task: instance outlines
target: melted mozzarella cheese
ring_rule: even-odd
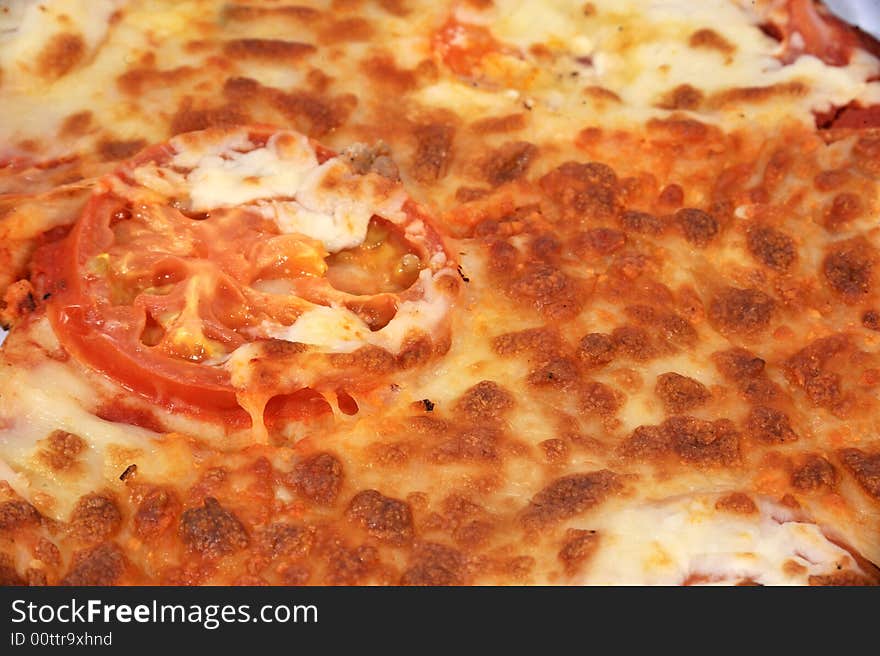
[[[248,141],[245,133],[237,131],[219,142],[209,142],[204,149],[192,149],[178,140],[170,142],[178,151],[172,160],[174,166],[192,168],[185,177],[192,210],[199,211],[241,205],[258,199],[295,196],[304,178],[318,166],[317,158],[306,137],[299,135],[285,139],[283,145],[279,144],[279,135],[272,135],[265,147],[255,148]]]
[[[423,291],[423,297],[418,300],[400,302],[396,314],[388,324],[379,330],[371,331],[368,325],[352,311],[340,306],[327,307],[318,306],[305,312],[290,326],[282,326],[265,322],[261,328],[266,336],[286,341],[306,344],[328,353],[350,353],[366,345],[373,345],[395,353],[399,353],[407,336],[414,332],[426,332],[430,334],[440,326],[450,309],[448,297],[437,290],[436,277],[428,268],[420,272],[418,283]],[[450,271],[438,275],[455,275]]]
[[[542,101],[549,110],[566,115],[585,113],[583,87],[593,85],[611,91],[623,101],[605,120],[618,124],[627,124],[664,113],[656,107],[676,86],[691,85],[707,98],[730,89],[802,83],[802,92],[776,95],[759,103],[736,103],[727,108],[708,107],[697,110],[707,118],[731,127],[743,121],[775,121],[793,119],[812,124],[814,111],[827,111],[831,105],[841,106],[857,99],[874,98],[880,94],[880,82],[869,82],[878,64],[877,59],[863,51],[856,51],[847,66],[829,66],[813,56],[804,55],[788,66],[779,61],[780,44],[758,29],[764,18],[751,5],[718,0],[695,3],[684,0],[602,0],[592,3],[596,11],[586,13],[580,4],[559,0],[499,0],[490,12],[460,11],[460,19],[486,23],[496,37],[527,54],[538,43],[558,53],[555,75],[535,74],[521,90]],[[697,31],[709,29],[729,45],[729,52],[722,47],[695,47],[688,42]]]
[[[747,579],[765,585],[783,585],[806,584],[810,575],[821,575],[845,566],[854,567],[853,559],[846,551],[829,540],[817,525],[795,520],[785,508],[766,501],[758,501],[759,512],[745,515],[720,511],[715,508],[717,495],[693,495],[652,503],[648,502],[632,505],[605,513],[587,528],[600,530],[603,545],[585,575],[584,584],[679,585],[689,580],[705,583],[733,583]]]
[[[30,500],[46,515],[64,520],[79,496],[102,487],[117,488],[119,475],[134,457],[142,471],[148,470],[162,478],[166,475],[165,467],[172,463],[161,458],[161,443],[152,441],[156,434],[138,427],[102,420],[87,410],[96,403],[95,391],[76,374],[57,361],[47,360],[38,366],[10,368],[0,393],[0,418],[14,418],[9,424],[0,423],[0,460],[17,475],[7,479],[0,470],[0,479],[6,479],[17,492]],[[89,446],[70,475],[53,471],[43,464],[38,456],[39,442],[55,430],[63,430],[81,436]],[[45,385],[45,380],[53,380],[51,387]]]
[[[8,73],[3,82],[21,88],[32,88],[39,79],[36,68],[47,48],[51,48],[53,40],[62,35],[70,35],[81,40],[83,50],[81,57],[83,61],[88,59],[100,45],[107,34],[111,15],[126,4],[126,0],[18,0],[10,2],[0,2],[0,64]]]
[[[245,131],[233,131],[218,138],[210,130],[206,135],[179,137],[169,141],[176,152],[171,161],[171,167],[160,167],[150,164],[135,169],[133,176],[139,183],[160,194],[171,197],[186,196],[190,210],[199,211],[230,207],[249,207],[276,223],[281,233],[304,235],[321,242],[330,254],[363,244],[372,216],[377,215],[398,224],[407,218],[402,209],[407,195],[402,186],[373,172],[361,175],[354,173],[342,157],[334,157],[319,165],[315,150],[305,136],[286,132],[273,135],[263,147],[254,147]]]

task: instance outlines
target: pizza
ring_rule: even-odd
[[[0,356],[0,582],[7,585],[873,585],[880,581],[880,61],[880,43],[812,0],[444,0],[149,0],[29,0],[0,3],[0,316],[6,332]]]

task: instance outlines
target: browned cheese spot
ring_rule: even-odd
[[[121,548],[115,543],[107,542],[86,550],[75,553],[70,567],[66,575],[61,581],[61,585],[74,586],[111,586],[119,583],[127,567],[127,560]]]
[[[87,445],[81,437],[63,430],[55,430],[43,441],[44,446],[39,453],[40,459],[54,471],[59,472],[69,471],[77,465],[80,456],[86,449]]]
[[[674,221],[681,231],[688,242],[700,248],[706,247],[720,232],[720,226],[716,218],[707,212],[696,208],[682,208],[674,213]]]
[[[257,537],[257,543],[260,551],[270,558],[285,557],[303,557],[308,555],[315,541],[315,530],[307,527],[286,523],[273,523],[260,531]]]
[[[601,227],[599,228],[593,228],[577,234],[572,243],[572,247],[575,252],[584,255],[597,255],[601,256],[608,255],[621,249],[626,243],[626,235],[622,232],[612,228]]]
[[[741,289],[733,287],[727,287],[719,292],[710,302],[708,316],[710,322],[714,327],[722,332],[748,334],[762,331],[769,326],[775,307],[775,302],[772,297],[757,289]]]
[[[831,289],[843,297],[844,301],[851,303],[856,302],[870,292],[872,284],[872,277],[875,259],[874,250],[862,239],[855,239],[836,244],[830,247],[822,264],[822,272],[824,277]]]
[[[325,44],[363,42],[371,40],[374,34],[374,28],[368,20],[360,17],[350,17],[331,21],[321,28],[318,33],[318,39],[320,43]]]
[[[838,479],[838,473],[832,464],[824,457],[814,454],[810,454],[792,471],[791,480],[792,486],[798,490],[805,492],[815,491],[823,488],[828,489],[835,489]]]
[[[736,46],[732,44],[717,32],[709,28],[703,28],[694,32],[690,37],[688,43],[693,48],[700,48],[714,50],[726,55],[729,55],[736,51]]]
[[[580,381],[581,377],[577,363],[568,357],[551,357],[529,373],[527,380],[528,384],[538,387],[544,387],[562,389],[570,389]]]
[[[60,33],[54,35],[37,57],[37,69],[40,75],[48,79],[54,80],[67,74],[82,61],[86,53],[86,43],[80,34],[72,33]]]
[[[867,453],[861,449],[849,448],[838,451],[838,457],[845,467],[867,493],[876,500],[880,502],[880,453]]]
[[[73,137],[80,136],[86,133],[91,126],[93,118],[92,112],[88,110],[84,110],[70,115],[65,118],[60,129],[60,135],[66,137]]]
[[[647,361],[657,356],[658,351],[648,331],[640,326],[625,325],[615,328],[611,335],[617,353],[638,361]]]
[[[830,192],[846,184],[852,177],[850,172],[842,168],[840,169],[833,169],[821,171],[814,178],[814,185],[817,191],[824,192]]]
[[[610,470],[599,470],[587,473],[568,475],[553,481],[534,496],[521,516],[523,523],[528,527],[538,527],[578,515],[601,503],[609,496],[621,490],[623,486],[619,476]]]
[[[747,233],[747,247],[752,256],[771,269],[782,272],[787,271],[797,259],[797,250],[793,239],[784,233],[772,227],[764,225],[757,225],[750,228]]]
[[[588,368],[600,368],[612,362],[617,352],[617,343],[610,335],[602,333],[589,333],[582,338],[579,343],[577,352],[580,362]]]
[[[649,213],[640,211],[628,210],[621,214],[620,219],[620,224],[626,231],[656,236],[661,234],[664,230],[664,223],[657,217]]]
[[[652,330],[666,341],[678,345],[691,346],[698,340],[698,334],[690,322],[671,311],[647,305],[632,305],[625,308],[626,314],[635,321],[646,328]]]
[[[569,161],[552,170],[540,179],[540,186],[547,195],[561,207],[563,219],[587,221],[610,220],[620,212],[620,205],[617,196],[618,177],[612,168],[605,164],[596,162],[584,163]]]
[[[566,575],[572,576],[580,572],[596,551],[600,543],[600,534],[594,530],[567,529],[565,540],[557,556],[564,568]]]
[[[507,142],[487,156],[484,163],[484,176],[486,181],[494,187],[516,180],[525,174],[538,151],[535,145],[525,141]]]
[[[215,127],[229,127],[247,123],[250,117],[241,109],[229,106],[201,109],[193,109],[190,101],[185,99],[172,117],[169,130],[170,136]]]
[[[400,581],[400,585],[417,586],[428,586],[461,585],[465,582],[467,574],[466,567],[466,560],[462,553],[446,545],[428,542],[419,544],[414,550],[409,567],[404,573]]]
[[[301,5],[262,6],[238,4],[227,4],[224,8],[224,18],[233,21],[251,21],[266,18],[274,18],[291,19],[305,23],[310,23],[320,17],[322,12],[318,9]]]
[[[0,503],[0,531],[12,531],[25,526],[35,526],[39,524],[41,520],[40,514],[34,506],[27,502],[22,500],[10,500]]]
[[[870,330],[880,332],[880,312],[872,309],[863,313],[861,320],[863,326]]]
[[[739,435],[733,423],[728,418],[711,421],[700,420],[690,416],[677,416],[667,419],[661,426],[669,436],[672,449],[684,462],[701,465],[720,466],[731,466],[739,460]]]
[[[596,381],[587,381],[581,388],[579,396],[579,406],[581,411],[587,413],[595,413],[601,416],[606,416],[613,415],[623,404],[625,397],[618,391],[606,384]]]
[[[618,451],[626,458],[642,461],[647,461],[662,457],[670,451],[670,445],[668,436],[659,426],[651,425],[644,425],[636,428],[629,437],[622,442]]]
[[[184,544],[193,551],[208,558],[216,558],[233,553],[248,546],[249,538],[246,530],[234,514],[223,508],[214,497],[206,497],[202,507],[188,509],[181,514],[179,526],[179,535]]]
[[[545,458],[549,463],[554,464],[563,462],[567,459],[569,451],[568,443],[565,440],[557,438],[553,438],[540,442],[538,446],[541,448]]]
[[[746,421],[746,427],[749,434],[755,438],[767,444],[780,444],[795,441],[799,438],[792,428],[788,416],[782,411],[770,407],[758,405],[752,408]]]
[[[720,107],[729,106],[738,106],[744,103],[760,104],[778,97],[788,97],[795,98],[804,96],[809,90],[801,81],[792,81],[759,87],[742,87],[721,91],[713,94],[710,100],[712,105]]]
[[[524,128],[527,122],[525,114],[520,113],[501,116],[483,118],[472,123],[470,127],[473,131],[481,134],[513,132]]]
[[[740,393],[749,401],[753,403],[768,403],[777,399],[781,393],[779,386],[768,378],[764,372],[765,361],[746,350],[741,348],[736,348],[716,353],[712,356],[719,370],[726,379],[735,383]]]
[[[224,45],[223,53],[234,60],[261,60],[269,62],[286,62],[296,61],[309,54],[313,53],[317,50],[313,44],[275,39],[244,38],[227,41]]]
[[[412,130],[417,143],[412,165],[413,176],[420,182],[428,184],[435,182],[443,178],[447,172],[453,157],[453,145],[455,133],[454,127],[448,124],[438,123],[430,123],[417,126]]]
[[[522,269],[515,274],[509,284],[508,293],[521,304],[529,306],[541,313],[545,318],[561,320],[575,316],[583,306],[585,299],[582,282],[566,274],[560,269],[545,263],[530,263],[524,265]]]
[[[348,519],[364,528],[372,537],[395,544],[400,544],[410,541],[414,534],[412,511],[407,503],[393,498],[387,497],[375,490],[364,490],[353,497],[346,512]]]
[[[4,553],[0,553],[0,586],[4,587],[9,586],[19,586],[28,585],[27,581],[19,575],[16,569],[14,560],[11,556]]]
[[[133,519],[133,525],[136,535],[142,539],[147,540],[156,538],[164,533],[169,527],[173,526],[181,509],[181,505],[176,494],[172,489],[156,487],[145,494],[139,503]]]
[[[875,581],[859,573],[849,570],[843,571],[825,575],[810,575],[807,583],[811,586],[832,586],[836,587],[847,586],[870,586],[877,585]]]
[[[333,455],[329,453],[320,453],[311,456],[297,464],[286,478],[286,482],[305,498],[319,505],[329,506],[334,503],[340,491],[344,477],[342,463]]]
[[[459,460],[482,461],[496,460],[499,454],[498,447],[503,435],[496,427],[484,426],[473,426],[463,430],[453,437],[443,442],[431,452],[430,457],[432,462],[442,463]]]
[[[638,460],[652,460],[664,457],[670,453],[674,453],[685,463],[703,466],[733,466],[739,459],[739,436],[732,422],[726,418],[713,421],[701,420],[691,416],[675,416],[669,418],[659,426],[641,426],[635,429],[631,436],[621,444],[620,451],[626,457]]]
[[[695,379],[673,372],[668,372],[657,377],[655,392],[661,400],[667,414],[680,414],[703,405],[711,399],[711,394],[706,386]]]
[[[677,86],[665,94],[657,104],[658,107],[670,110],[697,110],[703,101],[704,95],[702,91],[688,84],[682,84]]]
[[[81,497],[72,511],[70,522],[70,531],[76,538],[85,542],[94,543],[102,542],[116,533],[122,524],[122,515],[115,501],[110,497],[96,493],[91,493]]]
[[[855,162],[856,168],[867,175],[876,178],[880,177],[880,136],[870,132],[863,136],[859,137],[854,146],[852,152]]]
[[[515,405],[515,400],[512,394],[506,389],[493,381],[484,380],[471,387],[463,393],[455,403],[455,411],[461,414],[463,418],[476,423],[489,422],[496,422],[503,418]]]
[[[844,192],[836,195],[825,210],[823,219],[825,227],[832,231],[840,230],[845,228],[847,224],[863,216],[866,210],[861,197],[856,194],[849,192]]]
[[[847,335],[837,334],[815,340],[786,360],[784,364],[785,373],[789,381],[803,388],[813,405],[834,411],[839,408],[844,399],[840,375],[826,370],[826,365],[836,356],[846,351],[851,344]]]
[[[750,496],[742,492],[733,492],[718,499],[715,505],[716,509],[737,514],[754,514],[758,512],[757,506]]]
[[[326,578],[331,585],[353,585],[365,582],[377,569],[380,564],[378,549],[370,545],[364,545],[354,548],[349,548],[341,544],[337,544],[330,547],[327,553],[327,571]]]
[[[493,348],[496,353],[503,357],[515,356],[524,353],[531,353],[541,356],[548,356],[559,352],[562,348],[563,343],[560,335],[554,328],[541,327],[515,332],[502,334],[493,340]]]
[[[110,140],[103,140],[97,145],[98,152],[105,161],[114,161],[129,158],[141,151],[148,143],[143,139],[125,140]]]

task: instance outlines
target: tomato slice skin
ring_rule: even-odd
[[[845,66],[849,63],[853,50],[857,46],[859,41],[855,30],[840,20],[824,11],[820,11],[812,0],[788,0],[788,23],[786,29],[789,42],[793,33],[798,32],[803,40],[803,47],[796,50],[793,47],[786,57],[790,62],[803,53],[813,55],[832,66]]]
[[[838,128],[863,129],[880,128],[880,104],[867,107],[845,107],[833,122],[831,127]]]
[[[89,201],[80,219],[65,240],[45,246],[35,257],[34,275],[38,279],[44,279],[45,293],[50,294],[47,311],[54,330],[64,346],[74,357],[133,391],[159,402],[170,410],[189,408],[246,414],[239,406],[227,372],[221,369],[184,362],[172,362],[151,352],[137,340],[137,326],[120,326],[117,330],[108,332],[98,329],[106,319],[107,310],[91,299],[85,288],[86,277],[82,271],[86,254],[104,246],[107,238],[98,219],[106,211],[107,197],[95,194]]]
[[[339,371],[324,372],[325,354],[293,349],[278,359],[274,354],[273,325],[283,330],[312,308],[332,304],[372,308],[371,302],[414,300],[424,293],[423,287],[411,281],[408,288],[391,293],[351,292],[335,288],[326,276],[328,254],[321,242],[302,234],[264,254],[266,244],[292,235],[251,205],[221,206],[207,211],[189,211],[185,199],[187,181],[173,159],[193,142],[170,142],[144,149],[97,183],[79,218],[67,235],[43,245],[33,257],[32,282],[46,301],[46,314],[61,345],[73,358],[126,389],[169,411],[242,428],[315,419],[331,409],[319,390],[332,384],[343,389],[362,386],[357,372],[340,365]],[[393,230],[403,235],[407,225],[422,223],[412,246],[420,262],[437,275],[450,254],[423,209],[408,197],[402,202]],[[264,148],[279,129],[260,126],[241,128],[251,148]],[[275,272],[280,261],[285,287],[262,288],[263,275]],[[229,139],[227,133],[206,131],[192,136],[197,148],[215,138]],[[309,140],[320,165],[338,154]],[[155,188],[148,183],[164,176],[175,183]],[[297,369],[304,369],[308,383],[299,382]],[[254,351],[237,351],[248,343],[254,344]]]

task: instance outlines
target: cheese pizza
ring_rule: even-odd
[[[880,43],[811,0],[447,0],[186,0],[27,0],[0,3],[0,320],[7,331],[0,353],[0,583],[7,585],[740,585],[874,585],[880,582],[880,125]]]

